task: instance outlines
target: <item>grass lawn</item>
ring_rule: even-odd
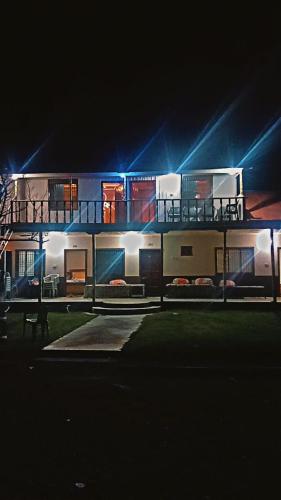
[[[83,312],[59,313],[51,313],[48,314],[49,330],[49,337],[41,338],[41,331],[39,327],[37,330],[37,337],[35,341],[32,340],[31,327],[27,326],[26,329],[26,334],[23,338],[23,314],[19,313],[8,313],[8,341],[0,343],[0,351],[11,351],[15,352],[20,351],[35,351],[39,350],[43,347],[68,333],[94,318],[95,315]]]
[[[223,362],[240,363],[281,363],[281,316],[280,312],[236,311],[215,311],[179,310],[160,313],[146,317],[138,331],[133,335],[123,351],[123,356],[144,361],[172,363],[178,362],[185,363]]]

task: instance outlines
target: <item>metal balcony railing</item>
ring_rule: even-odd
[[[90,200],[68,201],[32,200],[15,200],[11,202],[11,208],[8,223],[43,223],[54,224],[58,223],[69,224],[102,224],[139,223],[148,224],[152,222],[167,223],[207,222],[232,221],[240,221],[244,219],[244,197],[239,197],[190,199],[164,199],[142,200],[110,201],[94,201]]]

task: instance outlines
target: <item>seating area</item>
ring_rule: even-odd
[[[182,200],[182,206],[172,206],[167,209],[167,218],[169,222],[204,221],[235,220],[239,220],[241,217],[241,209],[237,200],[225,204],[217,207],[212,199],[202,200],[204,199],[198,199],[195,204],[187,200]]]
[[[99,284],[95,285],[95,294],[96,298],[143,298],[145,295],[145,284],[129,284],[125,281],[121,279],[115,279],[117,280],[112,280],[107,284]],[[93,285],[86,285],[85,290],[84,297],[88,298],[92,297]]]
[[[49,274],[43,278],[43,295],[46,296],[53,298],[58,296],[59,276],[59,274]]]
[[[216,286],[211,278],[198,277],[192,284],[187,278],[180,277],[174,279],[171,283],[166,285],[166,294],[167,298],[183,298],[197,299],[208,298],[223,298],[223,288],[227,298],[239,299],[249,297],[265,297],[265,286],[247,285],[237,285],[233,280],[225,280],[225,289],[223,280],[220,280],[219,284]]]

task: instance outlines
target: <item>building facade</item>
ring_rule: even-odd
[[[179,277],[187,278],[191,284],[198,278],[210,278],[216,286],[223,280],[231,280],[241,286],[264,287],[263,296],[280,296],[281,236],[280,200],[272,198],[272,194],[243,193],[243,171],[239,168],[226,168],[169,173],[139,172],[121,173],[35,174],[30,173],[13,175],[13,193],[8,202],[10,206],[2,223],[1,267],[12,276],[13,288],[12,295],[18,297],[30,294],[30,281],[38,279],[44,295],[44,281],[47,276],[58,275],[57,293],[62,296],[67,295],[86,296],[95,292],[96,286],[107,285],[114,279],[121,279],[132,285],[144,284],[144,293],[148,296],[165,296],[166,285]]]

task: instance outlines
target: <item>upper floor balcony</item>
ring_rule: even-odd
[[[137,229],[166,224],[173,227],[186,226],[205,223],[212,225],[218,223],[223,223],[239,221],[243,221],[245,213],[243,196],[236,197],[163,199],[129,200],[114,201],[90,200],[68,201],[33,200],[15,200],[11,202],[11,207],[6,219],[6,224],[19,225],[34,225],[39,229],[39,225],[47,225],[52,229],[58,227],[70,225],[75,227],[87,225],[97,225],[99,230],[106,230],[133,229],[135,225]]]

